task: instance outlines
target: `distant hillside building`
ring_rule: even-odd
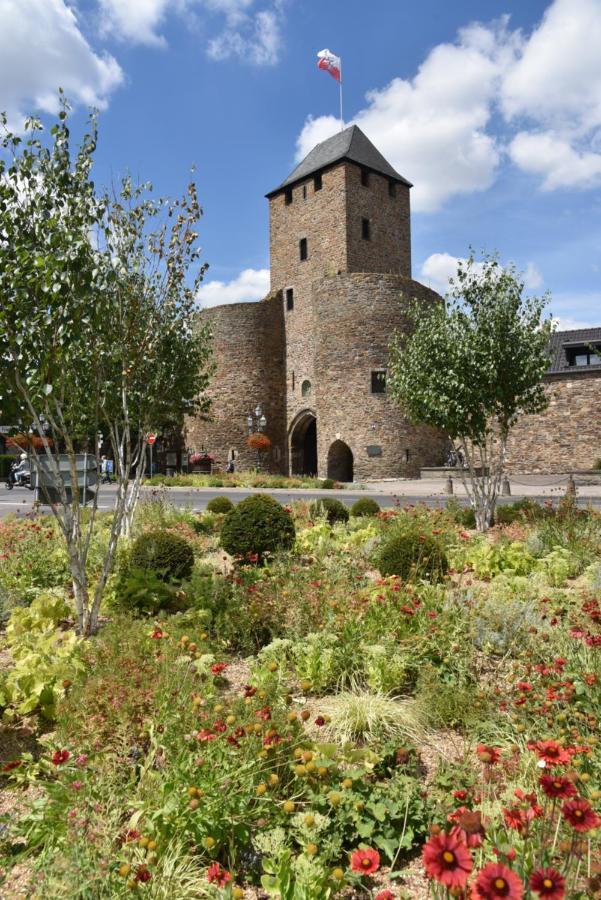
[[[254,467],[257,455],[247,446],[247,415],[261,403],[273,449],[266,462],[271,471],[287,474],[316,474],[344,481],[417,476],[421,467],[442,465],[447,445],[445,436],[431,428],[411,426],[386,391],[388,348],[393,332],[406,327],[402,299],[416,299],[426,305],[442,301],[436,293],[411,278],[410,183],[395,171],[358,127],[353,125],[316,146],[283,183],[269,193],[271,293],[263,300],[215,307],[202,312],[212,325],[216,370],[211,386],[212,422],[188,421],[188,445],[195,450],[207,449],[222,468],[234,456],[239,467]],[[548,412],[522,420],[509,444],[511,471],[565,471],[571,468],[589,468],[601,454],[600,398],[601,366],[591,357],[583,364],[588,337],[601,340],[601,328],[590,333],[568,332],[553,336],[553,361],[546,381],[552,402]]]
[[[427,304],[440,301],[438,295],[411,278],[410,215],[410,183],[395,171],[357,126],[351,126],[315,147],[285,181],[267,195],[270,206],[271,293],[264,301],[220,306],[201,313],[211,320],[217,369],[211,386],[213,423],[190,422],[187,442],[196,449],[205,446],[223,466],[235,452],[239,466],[254,466],[256,455],[247,446],[247,415],[259,402],[263,407],[273,447],[269,463],[271,470],[289,474],[317,474],[345,481],[417,475],[421,466],[441,463],[444,454],[445,438],[431,428],[410,426],[386,391],[387,347],[394,331],[405,327],[401,298],[417,298]]]

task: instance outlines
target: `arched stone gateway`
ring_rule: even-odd
[[[328,452],[327,469],[327,477],[342,482],[353,482],[353,455],[349,446],[341,440],[336,440],[330,447]]]
[[[317,471],[317,434],[315,413],[310,410],[304,410],[295,418],[290,431],[290,475],[315,475]]]

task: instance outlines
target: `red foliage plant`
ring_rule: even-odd
[[[259,452],[267,452],[271,449],[272,443],[269,437],[262,433],[257,432],[250,435],[247,440],[248,445],[250,448]]]

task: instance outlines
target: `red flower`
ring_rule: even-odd
[[[323,727],[326,723],[326,721],[324,717],[323,716],[319,716],[314,720],[314,724],[319,727]]]
[[[496,898],[506,898],[506,900],[522,900],[524,889],[521,879],[508,867],[500,863],[488,863],[479,873],[472,887],[472,900],[496,900]]]
[[[442,832],[431,837],[422,849],[422,857],[427,876],[436,880],[449,889],[458,888],[463,888],[472,869],[472,857],[466,845],[457,834]]]
[[[476,752],[480,760],[487,765],[494,765],[499,761],[500,755],[500,750],[483,744],[478,744]]]
[[[250,698],[254,696],[257,692],[257,688],[250,685],[245,685],[244,692],[244,697],[246,698]]]
[[[563,804],[562,811],[563,815],[576,831],[584,833],[594,829],[601,825],[601,817],[599,817],[590,805],[588,801],[582,798],[578,798]]]
[[[220,675],[227,667],[227,663],[216,663],[211,666],[211,671],[213,675]]]
[[[575,796],[577,792],[574,784],[567,776],[558,776],[544,775],[540,778],[539,783],[546,795],[553,798],[558,798],[567,799],[568,797]]]
[[[540,869],[532,873],[530,880],[530,888],[542,898],[546,900],[562,900],[565,896],[565,879],[557,870],[550,868]]]
[[[539,741],[534,744],[528,745],[529,749],[533,749],[537,754],[541,760],[551,767],[568,763],[570,762],[570,753],[565,749],[555,740],[548,740],[544,741]]]
[[[526,813],[520,807],[512,807],[510,808],[503,808],[502,810],[506,826],[521,833],[525,830],[527,823]]]
[[[232,877],[230,873],[223,869],[219,863],[215,862],[208,868],[207,877],[209,883],[215,883],[220,887],[225,887]]]
[[[2,766],[2,772],[9,772],[21,766],[23,762],[20,760],[12,760]]]
[[[394,895],[391,891],[387,890],[383,890],[376,895],[375,900],[394,900]]]
[[[360,872],[364,874],[372,874],[379,870],[380,862],[380,856],[377,850],[371,848],[355,850],[351,857],[351,867],[353,872]]]
[[[449,816],[449,820],[456,823],[452,829],[450,834],[455,834],[465,843],[468,848],[476,848],[482,845],[485,834],[485,830],[482,821],[480,810],[472,811],[462,806],[454,813]]]
[[[150,881],[152,877],[151,873],[145,865],[141,865],[137,867],[134,878],[135,881],[144,883]]]
[[[66,762],[70,757],[70,752],[67,750],[56,750],[52,757],[52,761],[54,765],[58,767]]]

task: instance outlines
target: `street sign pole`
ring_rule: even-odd
[[[151,442],[150,447],[150,476],[152,479],[153,473],[153,445]]]

